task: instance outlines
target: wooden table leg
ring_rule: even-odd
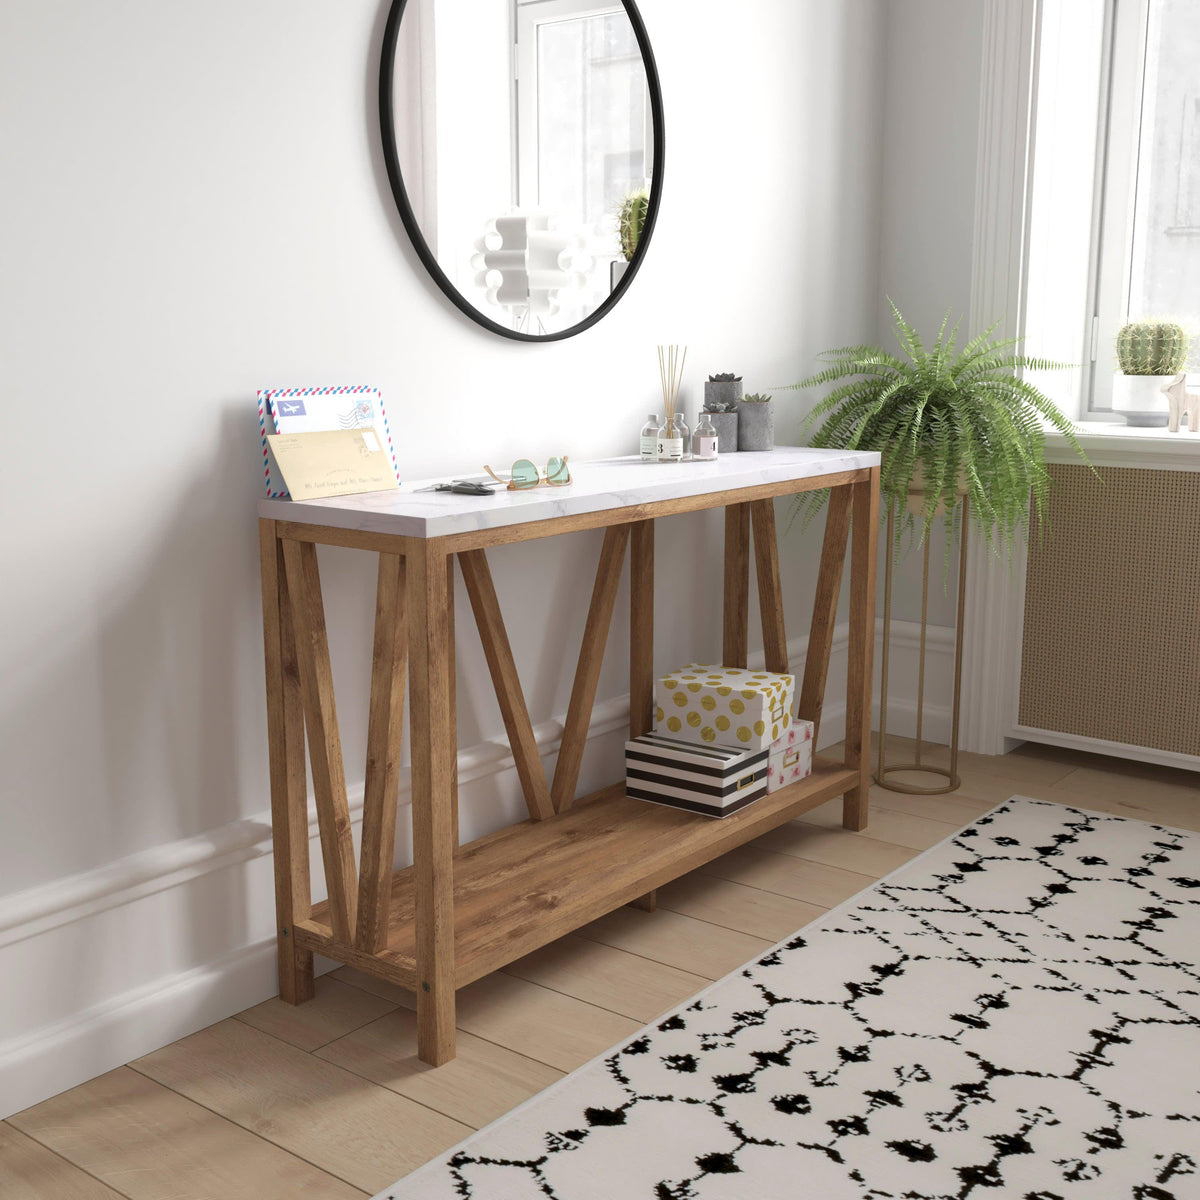
[[[654,521],[648,520],[633,524],[631,531],[630,552],[630,737],[635,738],[652,731],[654,727],[654,662],[653,653],[654,617]],[[631,902],[631,906],[649,912],[656,911],[657,891],[653,890]]]
[[[302,702],[290,609],[275,521],[259,520],[271,799],[277,927],[279,997],[289,1004],[299,1004],[314,996],[313,953],[297,947],[294,936],[295,921],[308,919],[311,912],[307,795]]]
[[[415,895],[418,1049],[422,1061],[439,1066],[455,1057],[454,822],[455,737],[451,706],[453,696],[449,575],[445,555],[434,542],[414,542],[406,563],[411,630],[410,713],[412,768],[412,810]]]
[[[870,777],[870,752],[877,555],[879,532],[879,468],[873,468],[869,480],[852,485],[852,502],[849,656],[847,679],[845,763],[859,772],[859,785],[844,794],[843,824],[847,829],[860,830],[867,826]]]
[[[748,658],[748,608],[750,529],[750,503],[740,503],[725,506],[723,646],[722,663],[728,667],[746,667]]]

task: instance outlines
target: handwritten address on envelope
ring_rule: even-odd
[[[367,428],[269,435],[267,439],[272,454],[292,498],[302,500],[348,495],[380,490],[395,490],[398,486],[389,458],[375,429]]]

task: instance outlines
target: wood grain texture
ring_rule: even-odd
[[[474,1128],[490,1123],[561,1077],[559,1070],[460,1030],[455,1060],[433,1069],[417,1057],[416,1015],[408,1009],[398,1009],[317,1050],[317,1056]]]
[[[74,1165],[10,1125],[0,1122],[0,1195],[6,1200],[122,1200],[121,1195]]]
[[[879,534],[879,468],[872,468],[869,479],[852,485],[851,566],[845,752],[846,765],[859,773],[858,785],[845,793],[843,804],[843,825],[850,830],[863,830],[867,825],[871,776],[870,757],[877,562]]]
[[[630,537],[630,737],[635,738],[652,731],[654,724],[654,611],[655,529],[653,521],[644,521],[632,525]]]
[[[642,958],[712,980],[719,979],[769,949],[775,940],[745,934],[676,912],[666,911],[652,916],[626,907],[583,927],[577,933],[580,938],[599,942]]]
[[[503,973],[495,973],[463,990],[459,999],[459,1023],[464,1030],[562,1071],[571,1071],[637,1031],[641,1022]]]
[[[597,687],[629,535],[629,526],[620,525],[606,529],[602,546],[557,760],[551,790],[555,810],[560,813],[569,809],[573,804]]]
[[[415,936],[414,954],[416,970],[420,1054],[423,1061],[437,1066],[455,1057],[455,884],[454,775],[457,750],[450,704],[453,691],[449,677],[453,666],[448,618],[449,580],[445,557],[436,545],[425,544],[408,557],[407,568],[413,640],[410,703],[412,773],[413,871],[415,912],[411,900],[406,914],[397,911],[394,893],[391,909],[392,930],[399,919]]]
[[[237,1014],[237,1019],[303,1050],[313,1051],[379,1018],[394,1009],[395,1004],[379,996],[371,995],[327,975],[316,980],[315,997],[299,1007],[286,1004],[276,997]]]
[[[516,767],[531,819],[542,820],[554,814],[549,786],[516,667],[485,551],[472,550],[459,553],[459,561]]]
[[[447,740],[452,749],[450,766],[451,782],[450,789],[451,795],[450,806],[451,810],[452,846],[457,847],[460,841],[457,748],[458,744],[457,727],[457,666],[456,619],[454,555],[448,553],[445,557],[446,585],[446,645],[448,694],[447,698],[448,722]]]
[[[295,922],[310,917],[311,895],[303,706],[292,621],[281,547],[273,521],[259,521],[260,559],[275,890],[279,989],[284,1002],[299,1005],[313,995],[313,962],[312,953],[295,942]]]
[[[730,503],[725,510],[723,615],[723,647],[722,662],[725,666],[746,668],[748,655],[749,554],[750,550],[750,503]]]
[[[391,876],[393,867],[407,665],[407,630],[404,562],[399,556],[383,554],[379,556],[367,745],[357,921],[355,944],[361,951],[376,952],[386,945]]]
[[[875,879],[871,874],[850,870],[771,851],[761,845],[748,845],[728,853],[701,868],[702,873],[795,899],[823,908],[829,908],[841,903],[871,884]]]
[[[755,500],[750,505],[753,528],[753,538],[766,669],[771,672],[788,673],[788,657],[782,589],[780,574],[774,500]]]
[[[128,1067],[121,1067],[10,1118],[9,1123],[132,1200],[258,1200],[279,1196],[303,1200],[361,1200],[362,1191]],[[43,1200],[59,1200],[55,1193],[47,1193]]]
[[[710,925],[752,935],[772,943],[782,940],[826,911],[825,907],[714,876],[695,872],[662,887],[659,892],[661,910],[687,915]]]
[[[373,1193],[467,1135],[469,1128],[231,1018],[192,1035],[132,1063],[134,1069],[347,1182]]]
[[[284,541],[282,545],[296,644],[300,679],[329,904],[329,919],[335,936],[346,942],[353,941],[357,898],[357,875],[342,756],[316,551],[312,544]]]
[[[845,560],[852,499],[851,488],[843,486],[831,490],[826,512],[826,523],[814,599],[814,604],[797,716],[814,723],[813,743],[817,743]]]
[[[642,1022],[648,1022],[701,990],[709,981],[703,976],[629,953],[605,944],[572,935],[561,939],[506,967],[505,973]]]
[[[619,784],[603,790],[547,821],[527,821],[503,829],[460,848],[455,859],[453,910],[455,926],[456,982],[459,988],[513,961],[784,822],[841,794],[856,776],[843,767],[819,762],[811,777],[788,786],[719,821],[628,798]],[[400,966],[417,961],[413,930],[415,872],[409,867],[393,875],[389,946],[376,960],[349,957],[337,943],[309,942],[313,949],[370,972],[382,961]],[[321,920],[324,908],[314,906],[314,919]]]

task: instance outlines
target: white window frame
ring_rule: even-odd
[[[625,13],[624,4],[612,0],[515,0],[514,29],[514,72],[516,99],[514,106],[515,186],[515,202],[524,209],[540,208],[537,135],[538,131],[537,47],[538,31],[542,25],[587,17]],[[654,155],[652,108],[648,94],[645,108],[647,181],[652,176]]]
[[[1137,167],[1143,105],[1132,101],[1142,96],[1147,42],[1148,0],[1106,0],[1107,9],[1102,77],[1101,142],[1097,165],[1098,187],[1093,223],[1093,249],[1089,293],[1092,297],[1090,344],[1087,348],[1090,369],[1086,392],[1088,413],[1111,411],[1113,369],[1107,348],[1115,345],[1117,333],[1126,320],[1132,268],[1133,228],[1138,186]]]

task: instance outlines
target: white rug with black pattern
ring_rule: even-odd
[[[648,1028],[379,1195],[381,1200],[826,1200],[1013,1197],[1025,1200],[1182,1200],[1200,1196],[1200,835],[1015,797]]]

